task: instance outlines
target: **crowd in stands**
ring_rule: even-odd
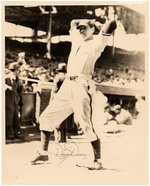
[[[43,57],[39,56],[39,54],[34,55],[36,56],[32,56],[29,54],[25,54],[25,52],[20,52],[19,54],[15,53],[12,55],[9,50],[6,53],[6,74],[10,73],[9,72],[8,68],[9,64],[13,61],[17,61],[18,63],[22,63],[20,67],[20,77],[33,79],[48,82],[53,82],[53,80],[57,72],[56,68],[57,68],[58,64],[64,62],[62,57],[60,58],[52,57],[51,61]],[[94,73],[93,78],[95,82],[103,85],[115,86],[119,87],[134,88],[140,88],[144,86],[144,72],[137,69],[129,69],[131,68],[127,66],[119,67],[115,67],[115,64],[113,68],[109,67],[96,68]],[[28,84],[26,80],[26,87],[28,86],[31,87],[33,83],[33,82],[29,81]],[[25,92],[26,91],[32,90],[30,88],[25,88]]]
[[[6,55],[6,60],[5,71],[6,77],[10,75],[11,71],[9,69],[10,64],[11,64],[15,63],[11,60],[16,60],[14,61],[19,64],[19,76],[22,81],[23,81],[24,91],[25,92],[33,92],[34,86],[39,82],[53,82],[53,80],[56,74],[56,67],[55,69],[56,64],[51,65],[48,61],[48,60],[43,58],[38,55],[34,57],[31,57],[31,59],[26,59],[26,55],[25,52],[20,52],[18,55],[11,59],[10,63],[8,59],[7,60],[8,55]]]
[[[104,85],[120,87],[132,88],[136,88],[143,87],[144,85],[144,73],[141,71],[130,69],[129,71],[128,67],[123,67],[125,68],[119,69],[108,68],[98,69],[95,73],[95,74],[93,78],[96,82]]]

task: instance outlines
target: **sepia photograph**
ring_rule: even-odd
[[[2,17],[1,21],[2,31],[2,59],[1,63],[2,69],[2,184],[7,185],[117,185],[148,185],[148,73],[148,62],[149,16],[148,1],[79,1],[43,2],[39,1],[33,2],[6,1],[1,3]]]

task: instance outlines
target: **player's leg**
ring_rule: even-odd
[[[50,134],[52,134],[48,131],[41,131],[41,147],[39,151],[37,151],[35,155],[31,161],[31,164],[35,164],[40,161],[44,162],[49,160],[48,155],[48,147],[50,138]]]
[[[44,124],[44,125],[45,126],[41,126],[41,146],[39,152],[31,162],[33,164],[37,162],[38,161],[47,161],[48,159],[48,149],[51,133],[56,128],[61,124],[63,120],[67,118],[72,112],[73,111],[69,108],[62,107],[62,109],[57,112],[57,116],[56,114],[56,111],[53,113],[50,111],[48,115],[45,114],[47,113],[43,113],[47,119],[44,119],[44,123],[45,121],[50,124],[51,126],[51,128],[48,126]],[[57,117],[59,116],[60,116],[60,115],[64,117]],[[54,123],[54,120],[56,120],[56,123]],[[51,125],[51,121],[52,121],[52,125]],[[50,116],[47,116],[49,115],[50,113]],[[41,124],[42,125],[42,121]]]
[[[55,128],[59,127],[59,126],[73,111],[70,105],[69,99],[68,99],[70,95],[68,94],[62,89],[63,90],[59,92],[52,101],[43,112],[40,117],[39,120],[40,124],[41,136],[41,146],[39,152],[31,162],[33,164],[40,160],[45,161],[49,160],[48,159],[48,149],[51,132],[53,132]]]
[[[102,169],[102,166],[100,162],[101,160],[101,155],[100,140],[94,130],[92,122],[92,116],[91,97],[88,93],[88,87],[75,84],[74,88],[73,105],[74,105],[73,108],[75,115],[76,119],[80,124],[83,131],[90,141],[93,148],[94,154],[94,160],[92,165],[87,168],[91,169],[95,169],[97,170]],[[80,92],[80,95],[78,95],[78,92]]]

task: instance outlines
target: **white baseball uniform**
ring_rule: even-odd
[[[75,28],[69,33],[72,37],[72,46],[70,55],[68,61],[66,78],[63,83],[60,89],[54,98],[41,115],[39,120],[40,124],[40,130],[48,131],[52,131],[62,123],[62,121],[66,119],[70,114],[74,113],[76,118],[82,129],[87,136],[90,141],[94,141],[98,138],[93,126],[92,117],[92,101],[94,93],[96,90],[95,84],[93,80],[91,80],[92,75],[94,71],[94,66],[96,61],[103,51],[108,41],[109,36],[103,35],[101,31],[97,36],[97,37],[90,40],[84,40],[80,39],[79,31]]]

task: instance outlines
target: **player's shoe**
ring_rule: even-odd
[[[103,164],[96,161],[93,162],[89,164],[77,164],[78,167],[82,167],[86,168],[90,170],[103,170],[104,169],[102,165]]]
[[[94,162],[91,164],[92,165],[87,168],[90,170],[103,170],[103,168],[102,163],[97,162]]]
[[[34,165],[38,163],[38,162],[42,162],[43,163],[49,160],[47,153],[46,155],[44,155],[40,153],[38,151],[35,157],[35,159],[34,157],[32,161],[30,161],[32,165]]]

